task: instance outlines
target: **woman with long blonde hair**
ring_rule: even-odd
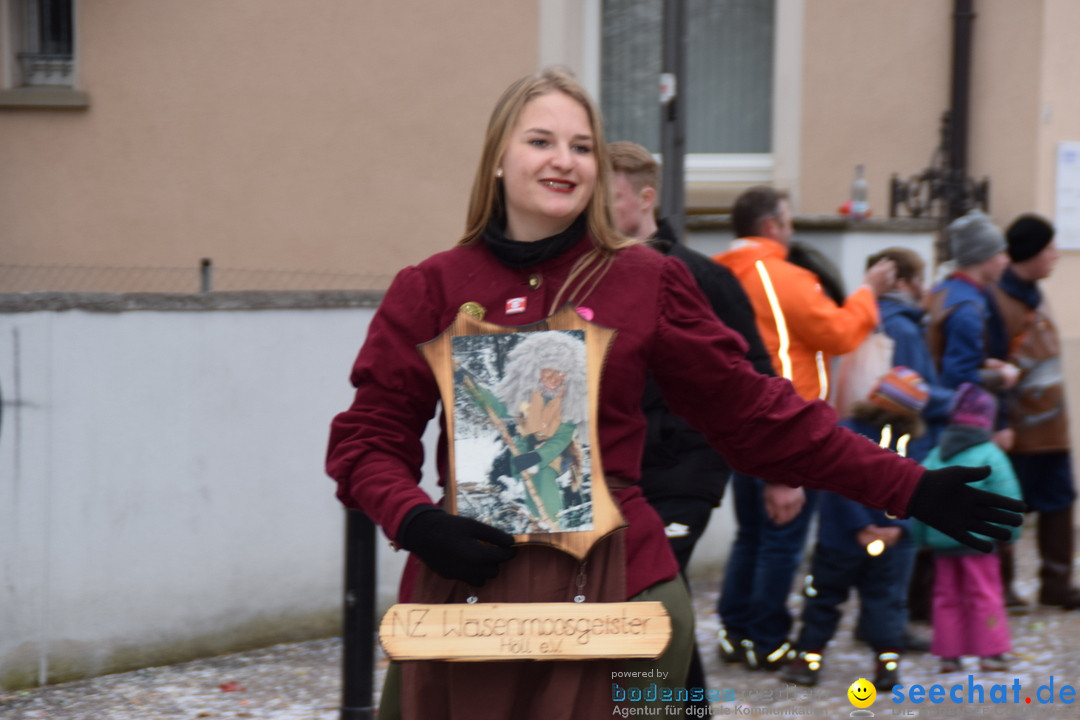
[[[502,95],[491,118],[472,191],[465,233],[457,245],[397,274],[373,320],[350,377],[357,391],[352,406],[333,420],[327,464],[342,503],[366,512],[396,544],[410,551],[400,593],[403,602],[458,603],[474,596],[485,602],[568,602],[578,594],[590,602],[659,600],[672,619],[672,642],[657,661],[469,662],[411,662],[391,667],[379,717],[486,720],[608,717],[628,700],[619,693],[643,673],[660,688],[658,704],[678,704],[701,688],[684,688],[693,631],[692,607],[660,520],[637,488],[645,431],[641,402],[646,376],[651,372],[668,403],[742,472],[776,482],[826,488],[897,515],[912,514],[967,540],[970,528],[994,537],[985,519],[1018,523],[1019,516],[996,507],[1017,508],[997,496],[972,495],[952,468],[937,476],[836,426],[836,416],[825,403],[802,401],[787,381],[758,375],[746,360],[744,340],[717,320],[683,264],[618,235],[612,228],[608,199],[610,174],[599,113],[580,85],[566,71],[546,70],[517,81]],[[603,473],[626,526],[597,541],[584,561],[545,545],[514,545],[514,536],[469,518],[448,514],[418,486],[423,455],[421,437],[439,402],[439,390],[432,372],[417,348],[448,329],[463,306],[484,313],[484,321],[506,326],[534,325],[568,304],[589,321],[617,330],[606,357],[595,420]],[[445,437],[440,442],[440,475],[446,474]]]

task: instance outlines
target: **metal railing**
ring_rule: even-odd
[[[58,265],[36,265],[0,264],[0,293],[35,292],[105,292],[122,293],[145,292],[180,293],[257,290],[272,291],[385,290],[393,276],[384,274],[339,272],[301,269],[262,269],[215,266],[210,258],[205,258],[190,267]]]
[[[973,180],[963,170],[955,168],[950,153],[952,126],[950,114],[945,112],[941,121],[939,146],[933,152],[929,166],[919,173],[905,180],[894,173],[890,181],[890,218],[903,216],[934,219],[946,224],[973,207],[989,211],[990,179]]]

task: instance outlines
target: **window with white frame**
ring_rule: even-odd
[[[74,0],[9,0],[11,4],[11,36],[16,49],[16,85],[34,87],[72,87],[74,83]]]
[[[768,181],[772,167],[772,139],[775,15],[775,0],[688,0],[688,73],[683,89],[687,98],[687,179]],[[660,119],[658,83],[661,68],[663,0],[602,0],[601,101],[608,138],[635,141],[655,151],[660,146]]]

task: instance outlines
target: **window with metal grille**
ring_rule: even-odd
[[[680,91],[687,93],[687,172],[702,171],[704,180],[724,176],[712,174],[714,170],[737,169],[744,176],[747,171],[766,175],[748,175],[749,179],[766,180],[771,164],[776,0],[688,0],[688,78]],[[660,145],[659,79],[661,67],[663,0],[602,0],[601,101],[608,139],[633,140],[655,151]]]
[[[20,0],[22,37],[21,50],[18,55],[22,86],[52,86],[71,87],[74,80],[74,45],[73,0]]]

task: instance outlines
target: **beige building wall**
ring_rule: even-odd
[[[1080,29],[1080,4],[1069,0],[1041,0],[1017,4],[1008,0],[978,0],[972,93],[971,172],[991,176],[991,211],[996,220],[1006,225],[1019,213],[1035,211],[1052,218],[1054,213],[1056,158],[1057,146],[1060,141],[1080,140],[1080,95],[1076,91],[1077,74],[1080,70],[1080,49],[1075,38]]]
[[[1043,54],[1045,0],[1017,3],[1007,0],[976,0],[976,15],[973,32],[969,135],[969,175],[978,178],[990,176],[990,213],[999,224],[1006,225],[1020,212],[1031,211],[1038,203],[1037,169],[1039,162],[1038,139],[1040,131],[1040,74]]]
[[[802,150],[800,183],[801,213],[833,213],[848,198],[856,164],[864,164],[870,191],[869,201],[875,217],[888,215],[888,180],[893,172],[905,178],[926,168],[939,141],[939,119],[948,106],[951,35],[951,3],[947,0],[907,0],[903,2],[862,2],[858,0],[812,0],[805,4]]]
[[[870,187],[870,201],[876,216],[887,215],[889,178],[894,172],[904,180],[927,168],[940,141],[940,118],[950,105],[953,28],[952,0],[916,0],[868,3],[857,0],[816,0],[805,4],[802,133],[801,139],[800,212],[831,213],[848,197],[855,164],[864,163]],[[1080,49],[1074,39],[1080,28],[1080,3],[1064,0],[975,0],[971,59],[968,161],[969,177],[990,179],[990,214],[1003,225],[1022,212],[1036,210],[1052,218],[1054,207],[1056,147],[1059,141],[1080,139],[1080,94],[1075,92]]]
[[[568,62],[595,93],[598,89],[600,0],[472,0],[468,3],[245,0],[217,3],[206,0],[76,0],[78,87],[90,95],[87,110],[0,109],[0,234],[4,241],[3,265],[174,266],[195,269],[201,257],[213,258],[222,290],[223,269],[246,268],[298,273],[341,272],[355,275],[329,284],[383,288],[392,272],[452,243],[459,234],[487,114],[505,84],[543,63]],[[875,217],[887,215],[889,175],[907,178],[927,167],[939,142],[940,120],[949,103],[953,0],[779,0],[778,57],[800,56],[781,63],[774,158],[778,182],[793,191],[800,213],[831,214],[848,198],[855,165],[865,164]],[[1001,224],[1028,208],[1052,214],[1056,143],[1080,137],[1080,94],[1074,92],[1080,5],[1072,0],[976,0],[971,102],[970,171],[974,177],[991,176],[991,212]]]
[[[1061,141],[1080,141],[1080,94],[1077,90],[1080,73],[1080,46],[1077,42],[1077,35],[1080,31],[1080,4],[1070,0],[1046,0],[1046,10],[1043,15],[1043,34],[1039,117],[1040,131],[1036,147],[1038,160],[1036,181],[1038,189],[1036,210],[1049,217],[1053,217],[1054,203],[1057,143]]]
[[[375,278],[368,286],[382,286],[395,270],[453,244],[463,229],[467,198],[487,118],[499,93],[513,80],[537,67],[537,0],[471,0],[465,3],[259,0],[154,0],[76,0],[78,88],[90,94],[88,110],[0,109],[0,263],[195,267],[203,256],[213,258],[216,267],[358,273]]]

